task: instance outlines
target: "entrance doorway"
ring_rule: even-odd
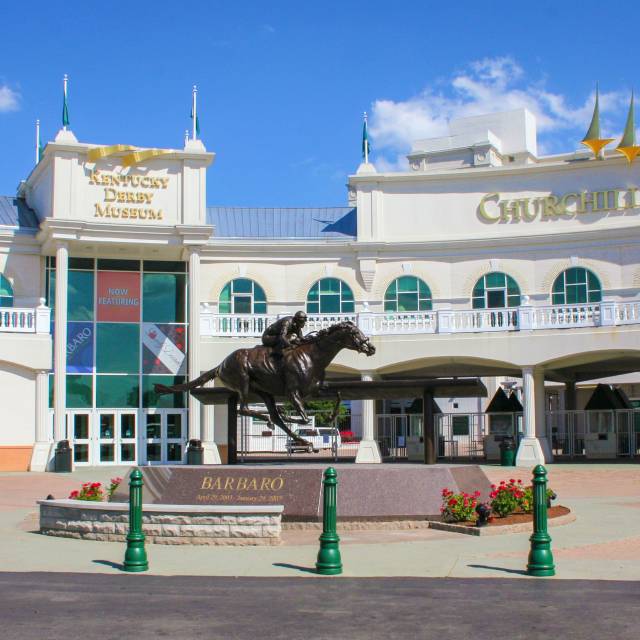
[[[144,412],[143,442],[143,451],[141,457],[141,464],[182,464],[184,460],[185,448],[187,437],[187,410],[165,409],[155,409]]]
[[[141,411],[126,409],[101,410],[73,410],[67,412],[67,436],[73,449],[73,461],[77,466],[153,464],[181,464],[185,455],[187,434],[187,409],[158,409]]]

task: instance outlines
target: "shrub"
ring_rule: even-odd
[[[533,487],[528,485],[523,491],[523,495],[519,502],[519,506],[521,511],[525,513],[531,513],[533,510]],[[552,489],[548,488],[546,492],[547,502],[548,506],[550,506],[551,501],[556,499],[556,494]]]
[[[354,442],[357,440],[355,435],[353,431],[347,430],[343,430],[345,431],[340,431],[341,441],[346,443],[347,442]]]
[[[490,494],[492,512],[501,517],[505,517],[516,511],[520,506],[520,502],[524,496],[524,489],[522,486],[522,480],[510,479],[508,483],[504,480],[498,485],[491,485],[492,490]]]
[[[445,487],[442,491],[442,504],[440,511],[445,522],[462,522],[474,520],[475,515],[475,509],[478,503],[480,492],[476,490],[473,494],[461,493],[455,493]]]
[[[116,477],[111,479],[109,487],[107,491],[107,497],[110,498],[118,487],[122,482],[122,477]]]
[[[74,489],[69,496],[69,499],[83,500],[88,501],[102,501],[104,498],[104,491],[100,482],[96,482],[92,483],[84,483],[79,491]]]

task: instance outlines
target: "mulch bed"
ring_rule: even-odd
[[[489,522],[487,526],[492,527],[509,525],[532,522],[533,518],[533,513],[515,513],[502,518],[494,516],[492,521]],[[557,517],[563,516],[570,513],[570,508],[559,505],[550,507],[547,511],[547,516],[549,520]],[[475,526],[475,521],[454,523],[467,526]]]

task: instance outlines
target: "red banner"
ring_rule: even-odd
[[[126,322],[140,322],[140,273],[121,272],[99,271],[97,275],[97,321]]]

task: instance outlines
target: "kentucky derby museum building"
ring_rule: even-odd
[[[79,142],[70,130],[62,129],[16,194],[0,198],[1,263],[0,273],[0,470],[50,469],[56,444],[69,440],[75,465],[183,463],[188,439],[202,439],[208,464],[226,460],[226,407],[205,407],[187,394],[156,396],[153,383],[171,385],[197,376],[238,347],[254,345],[269,322],[303,308],[309,314],[308,331],[350,318],[372,339],[377,351],[370,359],[343,350],[330,369],[330,376],[369,379],[481,375],[490,393],[487,399],[437,398],[442,457],[491,457],[490,435],[504,433],[505,421],[489,419],[511,401],[507,422],[520,430],[518,463],[526,465],[556,457],[635,457],[639,452],[640,339],[640,165],[614,150],[538,156],[535,119],[525,109],[451,121],[449,137],[415,141],[407,173],[380,173],[366,161],[348,179],[347,207],[308,209],[207,207],[207,171],[215,172],[214,155],[194,138],[181,149],[142,149],[125,145],[103,146]],[[357,461],[379,461],[386,416],[410,416],[414,398],[395,401],[365,400],[351,403],[351,429],[365,446]]]

